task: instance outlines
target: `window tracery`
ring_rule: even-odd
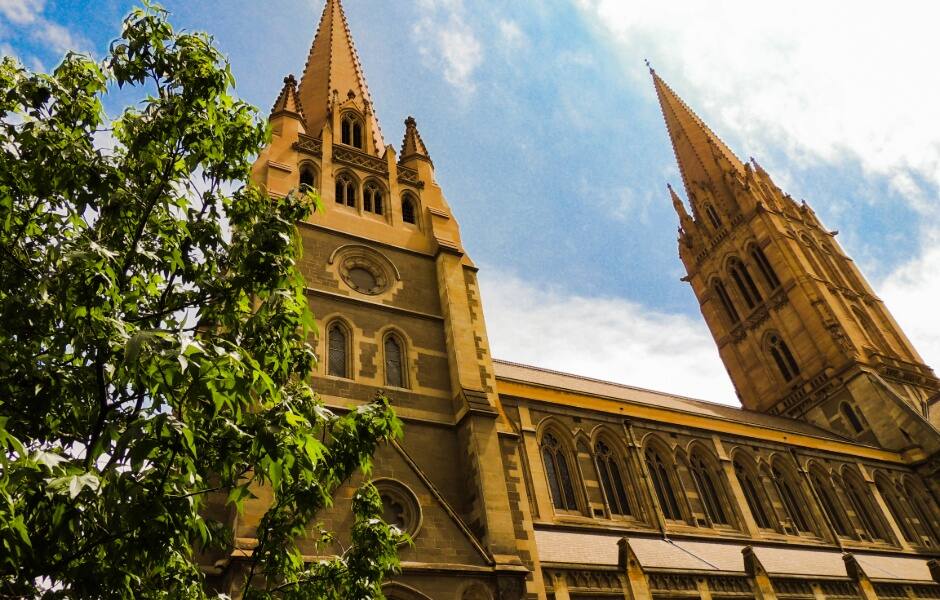
[[[811,532],[812,530],[807,519],[804,514],[803,511],[806,506],[803,496],[789,477],[774,466],[771,470],[773,482],[778,496],[790,521],[799,532]]]
[[[356,193],[357,189],[356,184],[352,177],[345,173],[338,175],[335,184],[335,200],[337,204],[342,204],[349,207],[356,207]]]
[[[384,215],[383,191],[375,182],[369,182],[364,186],[363,210],[367,212],[371,212],[377,215]]]
[[[542,456],[553,504],[557,509],[573,511],[577,511],[578,507],[571,476],[567,454],[558,439],[552,433],[548,432],[543,435],[541,447]]]
[[[740,317],[732,301],[722,280],[717,278],[713,282],[713,288],[722,305],[727,317],[732,325],[736,324],[740,321]]]
[[[659,451],[649,446],[645,452],[645,460],[664,518],[672,520],[682,520],[682,515],[673,483],[673,479],[670,475],[671,469],[663,459]]]
[[[765,280],[771,290],[778,288],[780,285],[780,281],[766,256],[761,248],[756,245],[752,245],[750,254]]]
[[[626,516],[633,515],[619,464],[609,446],[603,441],[599,440],[595,445],[595,458],[601,481],[603,491],[612,514]]]
[[[728,525],[729,521],[723,507],[722,499],[712,473],[700,455],[693,454],[689,463],[693,481],[707,517],[712,524]]]
[[[773,527],[769,516],[764,504],[764,496],[760,491],[761,487],[759,482],[738,458],[733,461],[735,472],[744,494],[747,505],[758,527],[765,529],[772,529]]]
[[[798,365],[793,355],[785,342],[777,334],[771,334],[768,338],[768,349],[784,381],[788,382],[794,379],[800,372]]]
[[[746,303],[749,309],[755,308],[763,299],[745,264],[737,258],[733,258],[728,262],[728,267],[731,277]]]
[[[411,194],[406,193],[402,197],[402,218],[405,223],[416,224],[416,204]]]
[[[341,142],[346,145],[352,146],[359,149],[363,149],[363,127],[361,119],[354,113],[350,111],[343,114],[341,121]]]

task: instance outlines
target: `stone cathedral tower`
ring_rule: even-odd
[[[691,208],[691,214],[670,186],[671,199],[680,219],[679,250],[690,283],[743,405],[752,410],[805,420],[851,439],[928,456],[940,452],[940,411],[936,405],[940,384],[854,263],[806,202],[798,202],[782,191],[756,162],[742,163],[653,70],[652,75]]]
[[[519,559],[499,439],[501,408],[479,298],[475,266],[463,248],[458,225],[434,177],[434,165],[413,118],[406,119],[400,150],[385,142],[340,0],[327,0],[300,81],[288,76],[269,116],[274,138],[253,167],[253,180],[276,198],[305,185],[319,190],[325,211],[300,224],[304,253],[300,265],[320,332],[317,349],[320,359],[313,385],[330,408],[352,409],[371,400],[380,389],[385,391],[406,427],[404,441],[379,450],[373,475],[386,504],[387,519],[412,532],[422,529],[414,547],[401,550],[406,567],[402,580],[424,588],[467,589],[466,597],[473,599],[476,587],[502,590],[508,599],[522,591],[527,570]],[[435,584],[420,579],[432,563],[467,566],[477,574]],[[239,536],[249,540],[268,501],[263,491],[236,525]],[[330,516],[337,531],[348,527],[342,509]],[[422,565],[412,575],[407,565]]]

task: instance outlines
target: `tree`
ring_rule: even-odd
[[[367,470],[377,444],[400,435],[400,425],[384,397],[342,416],[325,409],[307,382],[316,357],[307,342],[315,329],[296,264],[300,248],[295,222],[307,218],[320,200],[308,190],[275,200],[248,184],[251,162],[269,137],[255,109],[231,96],[234,81],[227,64],[206,34],[174,32],[163,9],[148,5],[131,13],[103,63],[70,52],[51,75],[30,72],[8,57],[0,63],[0,492],[0,595],[22,597],[205,597],[197,554],[230,544],[230,532],[204,514],[208,496],[221,493],[238,508],[258,485],[270,486],[276,498],[259,525],[247,595],[255,597],[358,598],[380,596],[380,581],[397,566],[395,548],[403,536],[380,520],[381,502],[372,486],[361,487],[352,505],[356,516],[348,551],[332,560],[306,566],[293,542],[319,510],[331,504],[331,493],[357,469]],[[116,87],[147,96],[109,121],[102,102]]]

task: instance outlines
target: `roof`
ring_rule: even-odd
[[[607,398],[628,403],[646,405],[729,421],[772,428],[789,432],[842,441],[847,441],[838,435],[806,422],[697,399],[560,372],[506,361],[493,360],[497,379],[510,380]]]
[[[619,540],[626,539],[642,568],[652,570],[673,570],[745,574],[744,549],[749,547],[770,576],[830,577],[849,578],[842,552],[833,549],[771,546],[718,541],[699,541],[643,537],[639,536],[538,529],[534,532],[540,562],[585,565],[600,567],[619,565]],[[878,581],[899,581],[933,583],[926,557],[853,553],[854,557],[869,578]]]

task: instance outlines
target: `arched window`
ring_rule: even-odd
[[[871,496],[867,490],[863,489],[863,485],[853,477],[847,477],[843,478],[845,492],[851,506],[863,529],[871,540],[888,538],[884,531],[881,519],[876,515],[872,505]]]
[[[399,338],[395,334],[390,334],[385,337],[384,346],[385,382],[387,386],[402,388],[406,387],[406,382],[404,366],[404,354],[403,347]]]
[[[663,460],[659,452],[652,448],[647,448],[645,455],[646,465],[650,474],[661,509],[665,518],[672,520],[682,520],[682,516],[670,473],[667,463]]]
[[[848,403],[844,402],[840,404],[840,411],[846,422],[856,434],[863,432],[865,428],[855,410]]]
[[[935,509],[930,502],[921,491],[917,489],[908,481],[904,487],[913,515],[917,520],[920,527],[925,537],[929,538],[934,545],[940,543],[940,530],[937,526],[937,520],[931,516],[936,514]]]
[[[745,497],[749,509],[758,527],[765,529],[772,529],[772,524],[764,504],[764,496],[760,491],[761,487],[758,481],[752,474],[737,458],[733,463],[735,472]]]
[[[892,517],[900,529],[905,540],[910,543],[919,544],[921,543],[916,530],[911,522],[909,514],[904,509],[899,499],[890,485],[883,485],[880,481],[876,483],[876,487],[886,504]]]
[[[356,207],[356,184],[352,177],[345,173],[340,175],[336,178],[335,187],[335,197],[336,203],[352,207]]]
[[[405,223],[416,224],[416,204],[413,198],[409,193],[402,196],[402,218]]]
[[[768,345],[769,351],[783,379],[788,382],[795,378],[799,373],[799,368],[796,361],[785,342],[776,334],[772,334],[768,339]]]
[[[706,204],[704,208],[705,212],[714,228],[719,230],[722,224],[721,220],[717,212],[711,204]]]
[[[348,361],[348,336],[346,328],[340,322],[334,322],[329,325],[327,338],[328,346],[328,371],[329,375],[339,377],[348,377],[350,372]]]
[[[363,149],[363,129],[362,122],[356,114],[352,112],[347,112],[342,116],[341,129],[341,140],[343,144],[352,146],[359,149]]]
[[[556,508],[563,510],[577,511],[578,509],[567,458],[563,447],[554,435],[546,432],[542,440],[542,455],[553,503]]]
[[[632,513],[626,490],[619,465],[610,447],[602,441],[598,441],[595,445],[595,458],[603,490],[612,514],[621,515],[631,515]]]
[[[733,258],[728,263],[729,272],[749,308],[753,308],[762,301],[762,297],[747,268],[739,259]]]
[[[724,284],[720,279],[715,279],[713,282],[713,288],[722,305],[727,317],[732,324],[737,324],[740,320],[737,310],[735,308]]]
[[[751,247],[751,255],[754,261],[757,265],[770,289],[775,289],[780,286],[780,282],[770,263],[759,246],[755,245]]]
[[[728,520],[722,505],[722,500],[712,474],[700,456],[694,454],[690,461],[690,471],[707,517],[713,524],[728,524]]]
[[[382,215],[384,211],[383,200],[383,194],[381,188],[373,182],[369,182],[364,186],[363,209],[368,212],[372,212],[378,215]]]
[[[838,535],[847,537],[851,535],[851,529],[838,501],[833,488],[827,479],[814,472],[811,476],[811,480],[822,505],[824,511],[832,524]]]
[[[784,475],[781,471],[774,467],[771,471],[774,485],[778,495],[790,521],[797,530],[801,532],[811,532],[811,528],[803,512],[805,510],[806,504],[802,495],[788,477]]]
[[[309,165],[302,165],[300,169],[299,182],[301,191],[308,191],[316,188],[316,174],[314,169]]]

